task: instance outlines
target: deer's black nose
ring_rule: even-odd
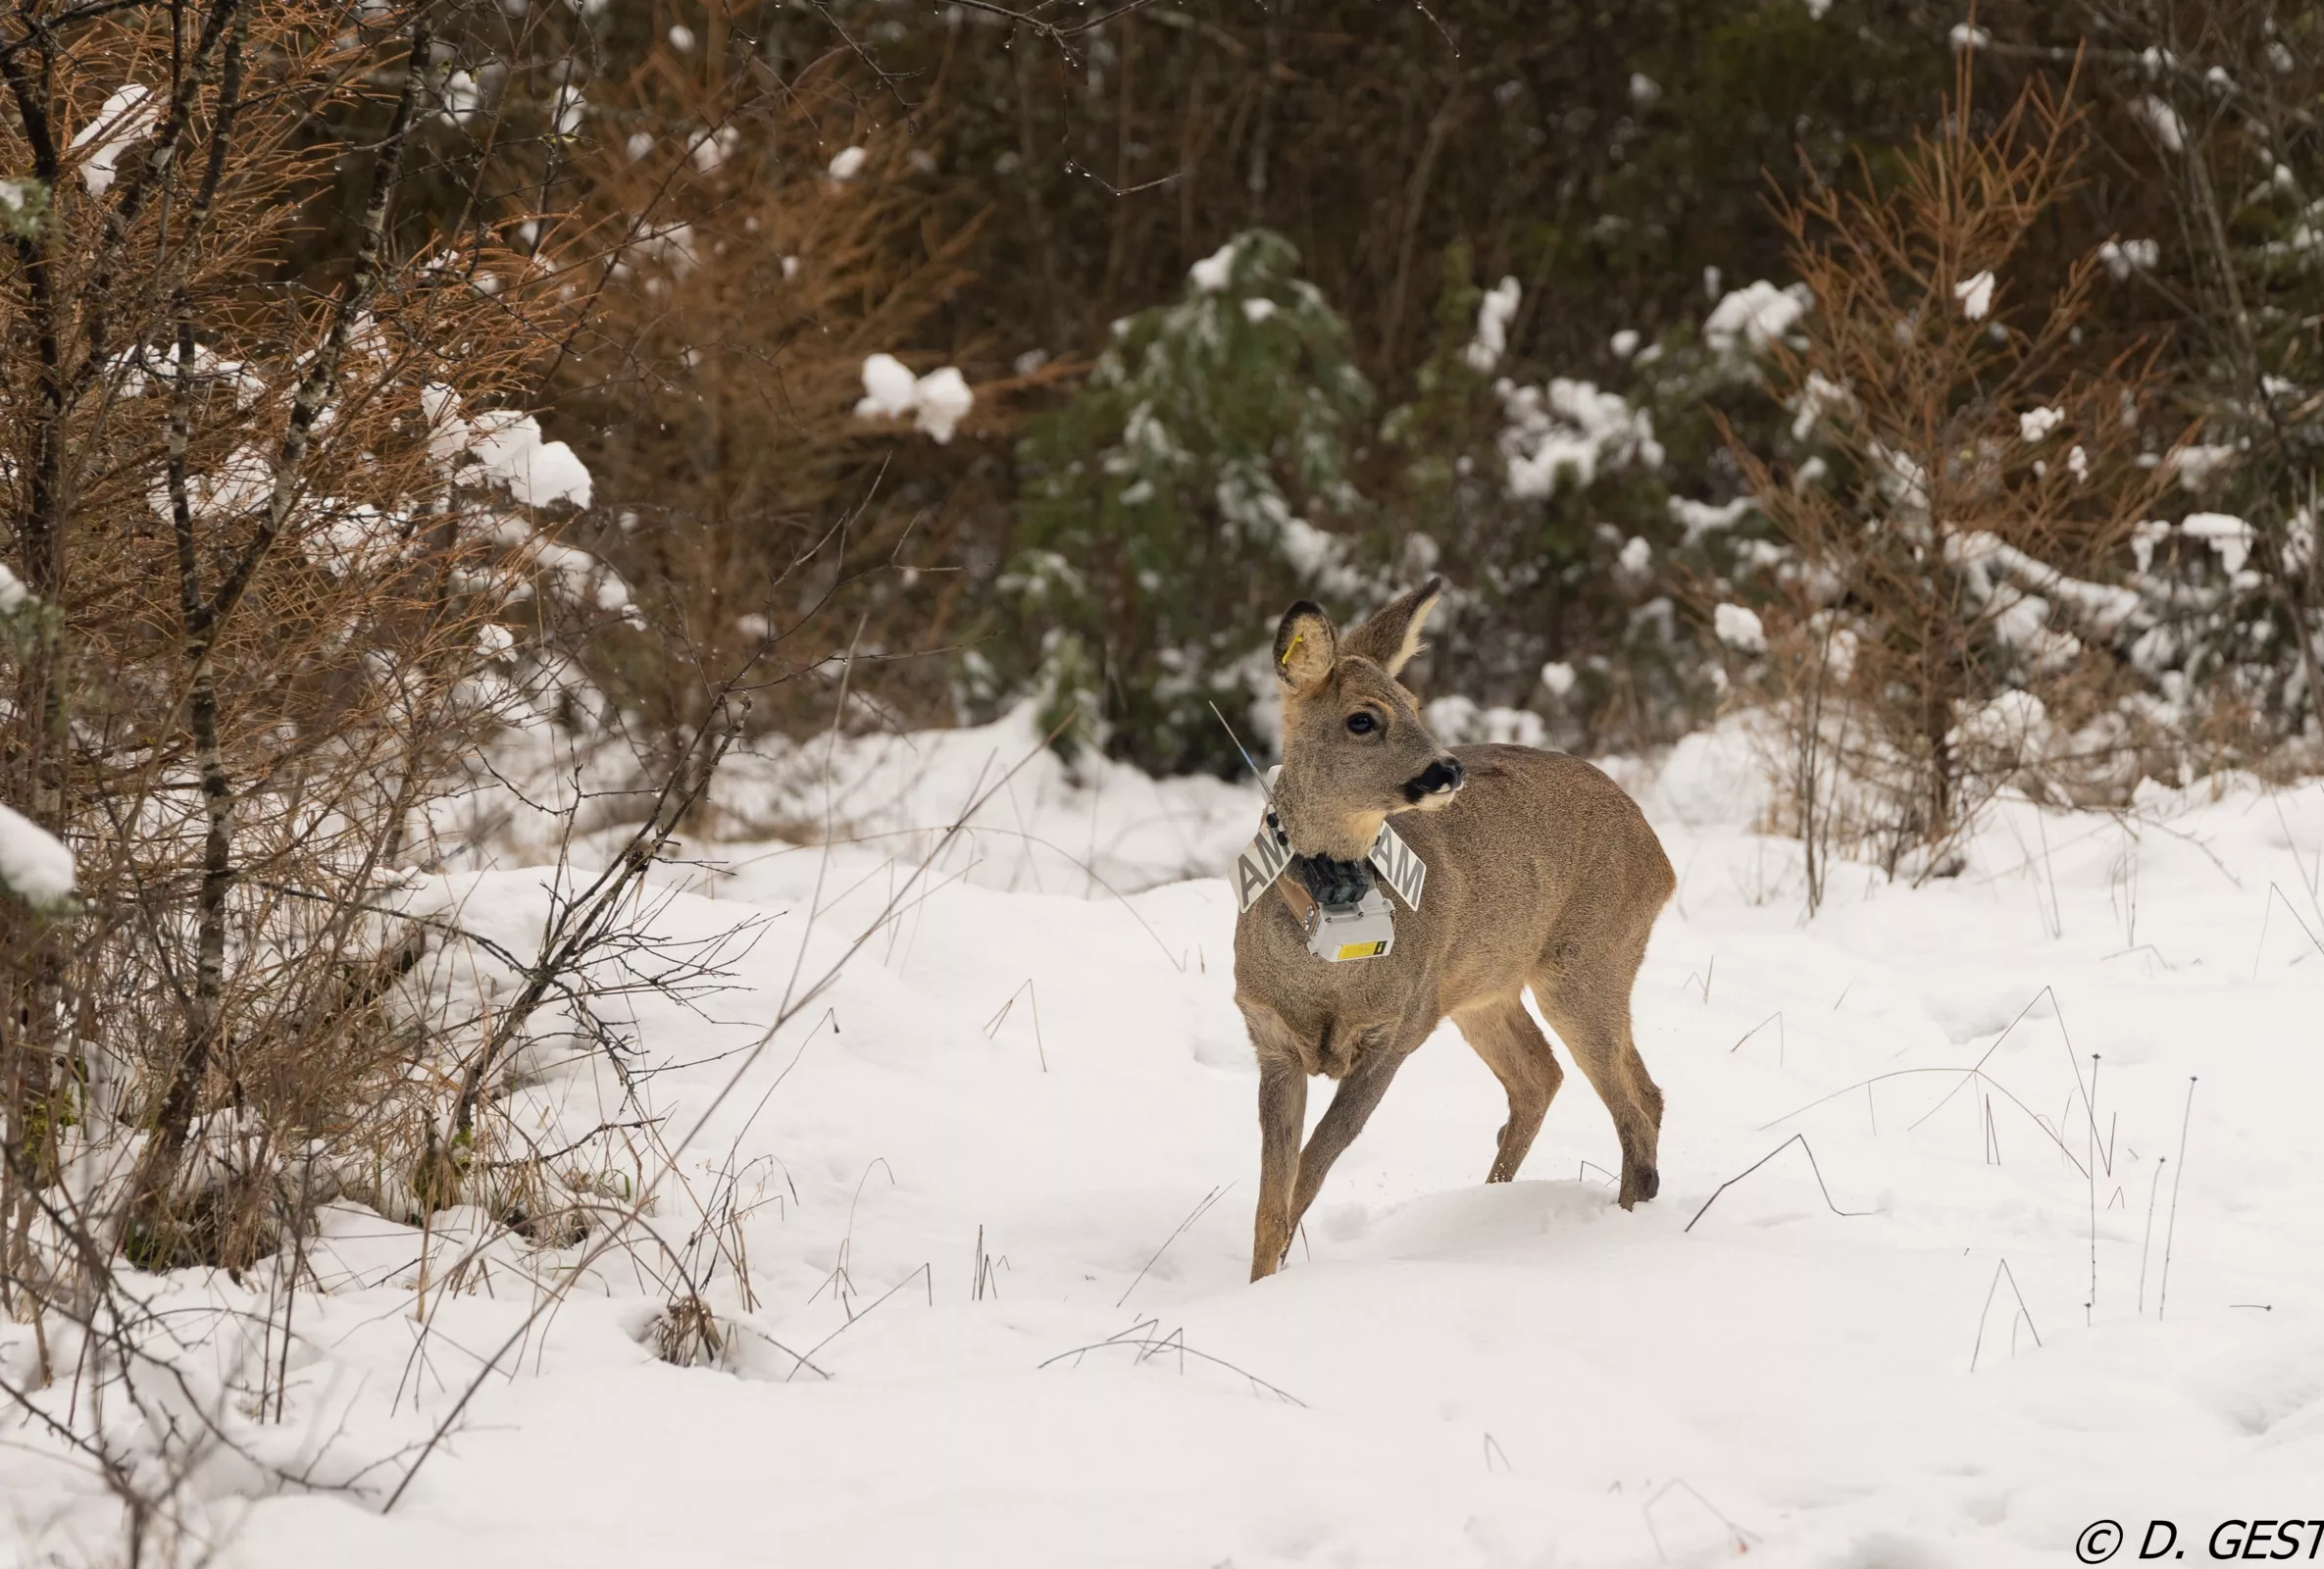
[[[1408,801],[1417,803],[1433,795],[1448,795],[1461,787],[1464,778],[1464,768],[1456,758],[1445,756],[1436,760],[1422,773],[1407,783],[1403,789]]]

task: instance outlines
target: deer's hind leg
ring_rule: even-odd
[[[1615,1123],[1623,1158],[1618,1201],[1627,1209],[1657,1194],[1659,1184],[1657,1153],[1664,1099],[1637,1050],[1632,1029],[1631,993],[1644,946],[1642,937],[1614,949],[1589,952],[1578,943],[1552,947],[1549,966],[1535,980],[1535,994],[1543,1014],[1604,1102]]]
[[[1496,1154],[1486,1180],[1490,1183],[1512,1182],[1562,1081],[1562,1072],[1548,1042],[1524,1007],[1521,995],[1491,999],[1452,1015],[1457,1028],[1504,1087],[1508,1101],[1508,1119],[1498,1134]]]

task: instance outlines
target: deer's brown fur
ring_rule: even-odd
[[[1313,956],[1287,902],[1271,890],[1238,921],[1235,990],[1259,1059],[1262,1150],[1251,1279],[1273,1274],[1335,1158],[1354,1139],[1405,1058],[1448,1016],[1504,1086],[1510,1108],[1487,1181],[1512,1181],[1563,1078],[1557,1060],[1521,1000],[1525,987],[1613,1115],[1623,1151],[1620,1201],[1625,1208],[1655,1195],[1662,1099],[1632,1038],[1631,990],[1654,921],[1676,886],[1668,858],[1635,802],[1600,770],[1565,754],[1513,745],[1440,746],[1397,677],[1413,654],[1441,585],[1432,580],[1342,635],[1313,603],[1295,604],[1280,624],[1275,652],[1283,708],[1283,768],[1273,791],[1278,817],[1298,855],[1362,859],[1387,817],[1430,870],[1417,912],[1392,895],[1396,939],[1386,957],[1333,964]],[[1302,1149],[1307,1078],[1318,1073],[1339,1082],[1333,1100]],[[1353,734],[1347,720],[1360,711],[1373,716],[1370,730]]]

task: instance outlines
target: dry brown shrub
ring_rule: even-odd
[[[635,705],[649,732],[685,734],[701,722],[702,671],[754,666],[754,725],[812,731],[830,722],[829,681],[796,681],[806,670],[836,676],[824,651],[859,642],[854,690],[940,723],[952,719],[941,667],[907,672],[890,663],[946,644],[975,608],[961,603],[957,524],[1005,491],[1006,470],[989,449],[1009,432],[1005,397],[1067,369],[985,380],[957,439],[940,446],[905,423],[856,417],[866,356],[893,352],[918,373],[977,358],[978,344],[946,342],[945,301],[969,279],[963,261],[985,219],[939,225],[935,161],[944,148],[940,90],[925,94],[908,124],[856,79],[850,56],[831,56],[783,83],[726,40],[731,18],[717,7],[693,49],[655,48],[626,80],[593,89],[615,132],[577,152],[574,177],[585,199],[558,245],[568,278],[587,278],[595,307],[551,382],[556,407],[587,432],[576,437],[600,484],[593,542],[633,582],[655,636],[612,640],[592,657],[615,698]],[[834,159],[853,147],[855,167],[834,176]]]
[[[319,0],[214,0],[200,8],[90,8],[8,45],[15,115],[0,121],[0,167],[35,171],[46,208],[0,251],[0,546],[40,606],[17,619],[0,747],[7,795],[76,852],[81,910],[62,920],[0,908],[0,1276],[41,1298],[39,1237],[73,1233],[144,1261],[246,1260],[273,1243],[291,1174],[363,1152],[399,1114],[413,1029],[390,995],[415,947],[372,912],[413,816],[441,786],[440,760],[498,720],[479,630],[502,610],[531,521],[447,473],[437,441],[453,399],[471,413],[516,400],[555,333],[539,271],[480,233],[459,247],[394,237],[394,198],[407,180],[429,99],[406,67],[429,54],[425,32],[384,12],[377,31]],[[317,115],[341,115],[368,130],[339,252],[287,267],[337,187],[339,150],[311,144]],[[149,82],[151,123],[124,112],[116,88]],[[117,139],[114,178],[88,179],[93,151]],[[58,1209],[64,1175],[89,1208]]]
[[[1814,298],[1797,342],[1773,346],[1769,389],[1817,426],[1828,474],[1782,473],[1729,435],[1751,488],[1792,555],[1782,595],[1763,609],[1768,657],[1752,668],[1750,697],[1778,715],[1780,828],[1807,843],[1810,900],[1820,897],[1823,861],[1834,854],[1874,859],[1894,874],[1943,874],[1982,802],[2006,784],[2063,799],[2116,798],[2139,779],[2148,736],[2123,702],[2138,686],[2110,640],[2136,598],[2119,585],[2130,535],[2168,482],[2168,466],[2147,450],[2153,354],[2146,346],[2094,365],[2079,347],[2098,260],[2088,255],[2051,279],[2031,276],[2029,236],[2071,186],[2083,140],[2067,94],[2033,82],[1987,130],[1974,129],[1967,54],[1943,131],[1921,138],[1885,182],[1865,171],[1866,196],[1818,184],[1774,208],[1790,238],[1791,262]]]

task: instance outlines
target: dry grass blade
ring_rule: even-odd
[[[1147,1260],[1117,1301],[1117,1307],[1121,1307],[1175,1240],[1194,1225],[1235,1184],[1231,1183],[1223,1187],[1212,1188]]]
[[[1851,1218],[1874,1214],[1876,1210],[1851,1211],[1841,1208],[1833,1199],[1804,1135],[1796,1133],[1743,1171],[1720,1184],[1686,1225],[1682,1232],[1691,1232],[1697,1221],[1726,1190],[1754,1173],[1794,1143],[1797,1143],[1805,1154],[1825,1201],[1834,1214]]]
[[[1996,1270],[1981,1312],[1979,1330],[1973,1349],[1969,1372],[1975,1372],[1981,1352],[1986,1321],[1995,1295],[2003,1278],[2008,1281],[2017,1303],[2017,1313],[2011,1318],[2012,1328],[2018,1319],[2022,1318],[2033,1335],[2038,1348],[2042,1342],[2014,1276],[2005,1258],[1997,1261]]]
[[[1114,1349],[1131,1349],[1137,1352],[1137,1363],[1161,1355],[1177,1357],[1183,1365],[1187,1357],[1227,1370],[1247,1381],[1254,1392],[1264,1392],[1284,1403],[1303,1407],[1307,1404],[1290,1392],[1224,1359],[1186,1344],[1183,1330],[1174,1330],[1163,1336],[1152,1333],[1158,1326],[1156,1321],[1146,1320],[1120,1335],[1056,1354],[1036,1364],[1041,1370],[1072,1358],[1076,1362],[1093,1352]]]

